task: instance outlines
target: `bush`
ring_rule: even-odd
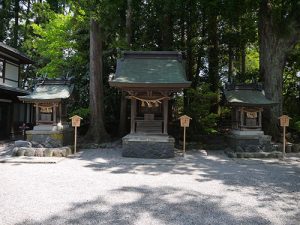
[[[217,129],[218,114],[211,113],[211,106],[218,104],[219,97],[219,93],[214,93],[209,90],[209,86],[207,84],[203,84],[195,89],[193,88],[187,89],[186,96],[188,100],[188,106],[185,110],[184,114],[186,114],[192,118],[189,131],[195,137],[200,134],[212,134],[217,132],[216,127]],[[178,103],[181,104],[179,111],[183,112],[183,96],[179,96]]]
[[[88,108],[79,108],[75,110],[70,113],[70,117],[75,116],[73,115],[77,115],[83,118],[83,121],[87,122],[89,119],[90,113],[90,109]]]

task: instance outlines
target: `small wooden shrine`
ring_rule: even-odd
[[[232,111],[231,118],[232,124],[231,137],[230,135],[231,143],[233,139],[234,147],[240,146],[241,147],[251,144],[252,145],[262,145],[266,142],[270,142],[270,136],[264,135],[264,132],[262,130],[262,115],[264,108],[270,107],[276,104],[270,100],[265,97],[263,89],[261,84],[229,84],[225,86],[224,93],[227,105],[231,107]]]
[[[37,142],[43,142],[45,138],[54,137],[60,137],[53,134],[60,133],[64,136],[69,127],[68,125],[66,111],[66,104],[72,93],[74,85],[72,78],[61,78],[53,79],[45,78],[43,79],[39,79],[36,84],[33,91],[30,95],[18,97],[22,102],[34,104],[35,110],[35,125],[32,131],[27,131],[26,133],[28,139],[33,140]],[[61,145],[64,143],[60,143]]]
[[[117,65],[115,77],[110,82],[110,86],[119,88],[127,93],[127,97],[131,102],[131,113],[130,117],[131,125],[130,134],[123,138],[123,156],[153,158],[165,158],[174,156],[174,138],[168,136],[168,102],[172,93],[182,91],[182,89],[190,86],[191,82],[187,81],[185,74],[184,61],[180,52],[162,51],[156,51],[152,52],[124,52],[123,57],[117,61]]]

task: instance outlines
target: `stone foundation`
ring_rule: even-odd
[[[241,131],[237,133],[236,132],[232,132],[232,134],[228,136],[227,140],[230,147],[236,152],[259,152],[264,151],[269,152],[274,150],[272,145],[271,142],[271,136],[267,135],[264,135],[262,131],[261,130],[258,134],[256,130],[252,133],[251,131]]]
[[[161,135],[141,134],[130,134],[122,138],[122,156],[126,157],[143,158],[170,158],[174,157],[174,142],[175,142],[174,138],[167,135]]]
[[[60,147],[69,145],[73,145],[74,133],[74,129],[67,127],[63,127],[63,128],[55,126],[43,125],[38,125],[40,126],[35,126],[33,130],[30,130],[26,131],[26,138],[28,141],[35,142],[42,144],[47,147]]]

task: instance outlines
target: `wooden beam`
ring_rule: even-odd
[[[38,125],[39,117],[39,108],[38,104],[40,103],[36,103],[35,105],[36,109],[36,125]]]

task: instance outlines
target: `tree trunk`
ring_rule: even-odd
[[[30,20],[29,15],[31,7],[31,0],[27,0],[27,3],[26,16],[25,28],[24,33],[24,41],[28,39],[27,38],[29,27],[28,28],[29,22],[29,18]]]
[[[163,15],[159,18],[162,18],[160,20],[161,26],[160,24],[161,30],[161,42],[162,44],[161,49],[165,51],[169,51],[172,50],[173,42],[173,19],[172,15],[173,9],[173,3],[170,1],[166,1],[164,2],[163,3]]]
[[[246,48],[245,43],[242,43],[241,50],[241,77],[244,81],[245,78],[246,70]]]
[[[12,43],[13,47],[18,47],[18,41],[19,35],[18,37],[19,27],[19,8],[20,10],[19,0],[15,0],[14,11],[14,22],[13,37],[13,41]]]
[[[217,12],[215,8],[216,7],[211,6],[209,9],[208,28],[208,60],[209,66],[208,77],[210,85],[210,90],[215,93],[219,91],[219,81],[220,83],[218,71],[219,67],[219,48],[218,44],[217,23]],[[220,112],[219,111],[219,105],[217,104],[218,105],[213,105],[211,108],[211,112],[216,113]]]
[[[228,55],[228,83],[231,83],[233,78],[233,51],[232,46],[233,45],[229,44]]]
[[[102,38],[101,27],[99,23],[95,20],[91,18],[90,21],[90,103],[89,107],[91,112],[90,113],[90,126],[85,138],[86,141],[90,141],[94,143],[100,143],[108,140],[109,138],[104,126],[104,99],[103,90],[102,59]]]
[[[283,83],[283,73],[288,51],[291,50],[299,39],[299,33],[296,29],[292,30],[291,34],[284,36],[278,32],[281,29],[278,29],[279,25],[273,17],[272,12],[272,3],[268,0],[262,0],[260,5],[259,20],[259,30],[260,70],[260,74],[264,81],[265,94],[267,98],[277,103],[275,106],[265,111],[264,116],[265,121],[264,128],[267,134],[270,134],[276,141],[280,134],[280,131],[278,117],[282,114],[283,96],[282,97]]]
[[[126,17],[126,38],[127,44],[129,48],[131,47],[132,39],[132,0],[127,0],[127,4]]]

